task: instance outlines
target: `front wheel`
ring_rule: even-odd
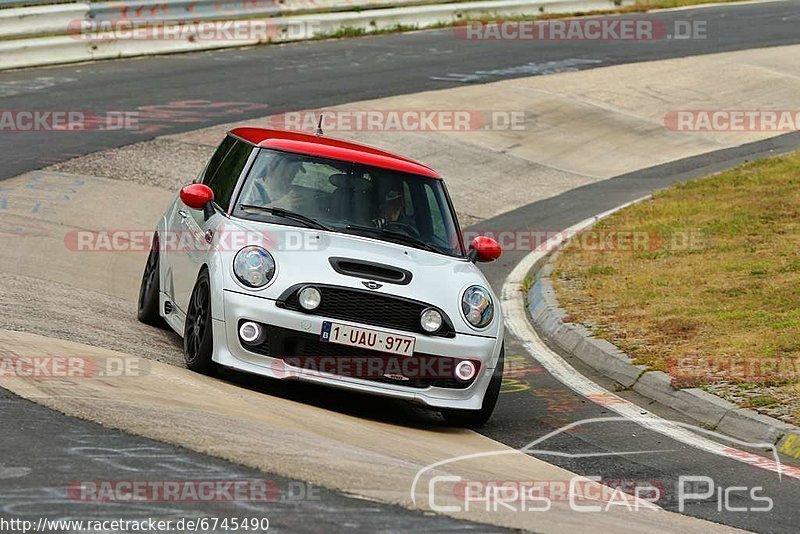
[[[441,412],[446,421],[453,426],[468,428],[478,428],[484,425],[490,418],[495,408],[499,395],[502,382],[504,363],[504,344],[501,348],[500,354],[490,382],[484,397],[481,409],[477,410],[444,410]]]
[[[186,316],[184,331],[184,355],[187,368],[196,372],[209,375],[215,374],[216,366],[212,359],[213,351],[213,342],[211,308],[211,295],[210,278],[207,270],[203,269],[199,275],[193,291],[191,297]]]
[[[155,236],[147,260],[142,278],[138,300],[137,317],[140,322],[153,326],[160,327],[164,327],[165,323],[160,314],[160,310],[159,291],[160,293],[159,243],[158,236]]]

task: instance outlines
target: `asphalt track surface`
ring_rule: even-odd
[[[351,102],[365,99],[565,70],[572,60],[596,60],[577,69],[800,42],[800,2],[784,2],[640,15],[667,20],[707,20],[708,40],[635,43],[509,42],[468,42],[455,40],[449,30],[237,50],[0,73],[0,102],[3,109],[88,109],[98,112],[164,105],[177,101],[235,102],[249,104],[217,108],[229,111],[197,115],[191,121],[175,123],[172,115],[153,118],[153,131],[88,132],[77,135],[49,132],[3,134],[0,143],[4,163],[0,176],[5,178],[79,155],[163,135],[271,113]],[[621,481],[659,481],[668,491],[659,505],[677,511],[676,484],[680,475],[711,475],[718,486],[761,486],[776,505],[770,513],[719,512],[716,499],[694,504],[683,513],[759,532],[795,532],[800,518],[799,482],[699,451],[628,422],[582,425],[543,444],[558,455],[540,454],[540,458],[583,475]],[[109,475],[110,463],[90,454],[63,455],[59,452],[94,442],[98,448],[118,450],[151,448],[169,459],[159,462],[133,458],[137,478],[169,479],[176,463],[219,472],[221,478],[264,478],[258,473],[218,460],[63,417],[2,392],[0,422],[5,432],[0,451],[7,468],[13,468],[14,451],[24,451],[50,467],[52,477],[3,479],[3,503],[24,503],[27,495],[32,505],[79,472],[85,478],[124,478],[125,462],[115,462],[118,476]],[[675,182],[696,177],[755,158],[800,147],[800,134],[791,135],[666,164],[579,188],[480,223],[471,229],[531,230],[565,228],[581,220]],[[501,397],[495,416],[481,433],[517,448],[568,423],[611,414],[607,410],[573,393],[528,360],[530,366],[521,381],[527,390]],[[313,529],[310,518],[330,513],[328,526],[347,524],[359,529],[405,530],[409,529],[446,530],[467,525],[447,518],[437,518],[322,491],[321,505],[275,502],[269,517],[293,529]],[[410,410],[393,416],[380,412],[396,404],[371,400],[367,409],[362,396],[339,393],[332,396],[332,410],[394,420],[399,424],[420,424],[426,416]],[[512,252],[484,270],[497,291],[524,253]],[[282,388],[270,392],[325,405],[313,396],[314,388]],[[525,355],[518,341],[507,335],[507,355]],[[76,516],[74,502],[52,507],[59,514]],[[760,504],[737,496],[731,504],[746,508]],[[260,388],[250,378],[232,377],[247,387]],[[120,510],[116,512],[142,517],[142,510]],[[619,454],[633,451],[663,451],[649,454]],[[230,507],[219,512],[231,516]]]
[[[649,41],[483,41],[458,39],[452,30],[444,30],[177,55],[0,73],[0,102],[5,110],[82,110],[100,115],[110,111],[143,113],[147,128],[137,131],[85,132],[78,136],[60,132],[20,132],[0,136],[1,179],[84,154],[209,125],[294,110],[309,109],[376,98],[540,74],[704,54],[799,43],[798,18],[800,2],[793,1],[628,15],[624,18],[656,19],[671,33],[676,21],[695,21],[705,25],[705,39],[664,39]]]
[[[269,519],[269,531],[319,533],[352,529],[359,532],[400,531],[409,530],[439,532],[499,532],[503,529],[405,509],[346,496],[318,487],[261,472],[180,448],[108,429],[96,424],[64,416],[0,389],[0,423],[3,433],[0,456],[5,464],[0,463],[0,516],[37,521],[39,517],[68,520],[139,520],[151,518],[176,522],[182,519],[210,518]],[[76,494],[64,491],[78,479],[127,481],[140,480],[179,481],[183,480],[258,481],[267,489],[267,502],[228,501],[123,503],[119,502],[91,502],[78,499]],[[20,466],[30,465],[33,457],[37,467],[45,465],[47,469],[36,468],[24,476]]]

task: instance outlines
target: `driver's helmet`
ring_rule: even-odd
[[[384,200],[381,205],[381,216],[391,221],[395,221],[399,219],[402,213],[404,206],[404,200],[402,194],[397,190],[389,190],[386,194]]]

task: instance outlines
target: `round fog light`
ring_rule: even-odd
[[[476,371],[476,366],[470,361],[460,361],[456,366],[455,371],[457,378],[463,381],[468,381],[472,379],[475,375]]]
[[[253,345],[258,344],[263,340],[263,328],[258,323],[252,322],[243,322],[239,329],[239,333],[240,337],[245,343]]]
[[[306,310],[311,311],[317,308],[321,303],[321,293],[317,288],[311,287],[305,287],[298,293],[298,299],[300,306]]]
[[[435,332],[441,328],[443,321],[441,313],[435,309],[429,308],[424,311],[421,315],[420,323],[422,328],[427,332],[431,333]]]

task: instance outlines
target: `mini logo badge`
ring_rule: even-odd
[[[361,283],[369,289],[374,290],[376,290],[382,287],[384,285],[373,281],[365,281]]]
[[[396,374],[387,373],[382,376],[384,377],[391,380],[402,381],[407,381],[411,380],[409,378],[402,375]]]

